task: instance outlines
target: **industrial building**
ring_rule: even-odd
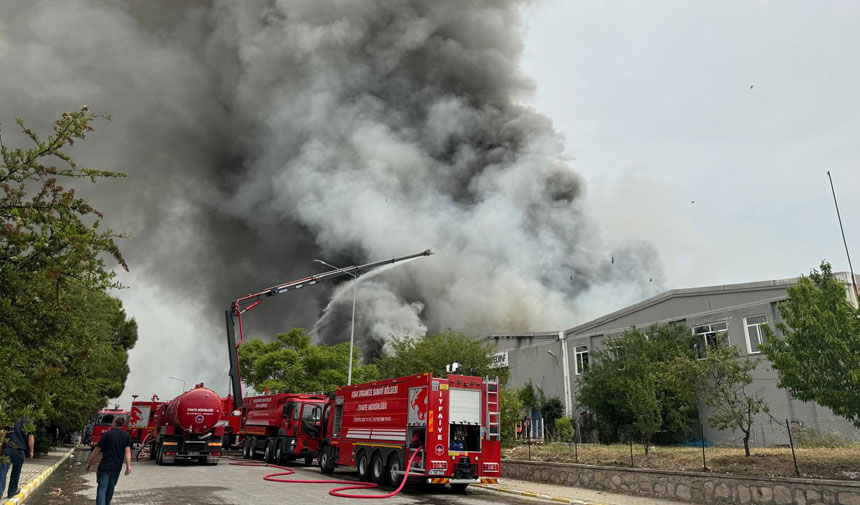
[[[590,355],[602,348],[604,342],[619,337],[631,327],[645,328],[654,324],[678,323],[687,325],[698,338],[697,352],[706,353],[708,347],[726,339],[741,350],[741,360],[760,355],[761,324],[766,323],[780,335],[774,324],[782,320],[776,305],[788,297],[787,288],[796,284],[799,278],[671,290],[563,331],[489,335],[483,338],[496,347],[499,366],[508,366],[512,386],[519,389],[530,380],[548,396],[561,399],[567,415],[576,418],[584,410],[577,404],[577,394],[583,371],[588,365]],[[789,420],[795,429],[811,429],[845,438],[860,439],[860,431],[844,418],[835,415],[828,409],[813,402],[804,402],[793,398],[787,390],[777,387],[778,377],[765,357],[754,372],[753,390],[762,390],[770,411],[757,419],[751,442],[758,446],[788,444],[784,421]],[[699,417],[705,421],[704,434],[711,442],[721,444],[739,444],[743,434],[715,430],[707,425],[708,409],[702,403]],[[846,296],[856,307],[858,302],[848,274],[843,272],[833,274],[846,285]]]

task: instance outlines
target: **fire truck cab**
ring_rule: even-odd
[[[309,466],[317,455],[319,441],[322,435],[321,420],[323,406],[327,398],[321,394],[276,393],[246,398],[242,433],[243,439],[243,458],[252,459],[261,456],[266,462],[277,464],[303,458]]]
[[[90,446],[93,447],[98,444],[102,435],[110,429],[112,424],[116,418],[121,417],[128,420],[129,412],[124,410],[100,410],[95,417],[93,423],[92,431],[90,437]],[[128,431],[128,426],[127,424],[122,427],[122,431]]]
[[[360,480],[398,487],[404,477],[429,484],[448,484],[456,490],[463,490],[471,483],[496,483],[500,475],[501,456],[498,382],[471,376],[450,375],[446,378],[437,378],[428,373],[370,383],[341,387],[327,403],[323,416],[325,433],[320,445],[319,465],[323,473],[332,473],[337,466],[355,466]],[[419,452],[407,477],[406,466],[410,457],[421,448]]]

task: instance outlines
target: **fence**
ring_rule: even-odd
[[[596,432],[583,430],[581,424],[575,421],[572,440],[561,440],[557,432],[550,427],[544,428],[542,419],[520,429],[518,439],[523,444],[508,455],[517,459],[534,459],[606,466],[624,466],[686,471],[711,471],[792,477],[797,476],[820,478],[860,480],[860,431],[849,421],[795,422],[773,419],[751,425],[749,445],[754,458],[745,458],[743,447],[743,434],[738,432],[714,445],[703,436],[705,429],[695,430],[687,443],[672,445],[646,445],[622,433],[614,444],[600,444]],[[540,424],[539,432],[534,426]]]

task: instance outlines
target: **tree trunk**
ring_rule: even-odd
[[[744,438],[743,438],[745,453],[746,456],[750,456],[750,451],[749,442],[751,430],[749,431],[744,431]]]

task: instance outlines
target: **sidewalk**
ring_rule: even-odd
[[[57,448],[53,448],[47,455],[37,455],[37,457],[32,459],[26,459],[22,468],[19,484],[20,493],[13,498],[7,499],[0,497],[0,504],[7,505],[20,505],[38,487],[42,484],[53,471],[57,467],[71,455],[75,449],[71,446],[62,446]]]
[[[612,493],[584,488],[540,483],[505,478],[499,480],[499,484],[491,485],[482,484],[474,486],[484,489],[489,489],[524,496],[543,499],[561,503],[568,503],[576,505],[678,505],[680,502],[655,498]]]

